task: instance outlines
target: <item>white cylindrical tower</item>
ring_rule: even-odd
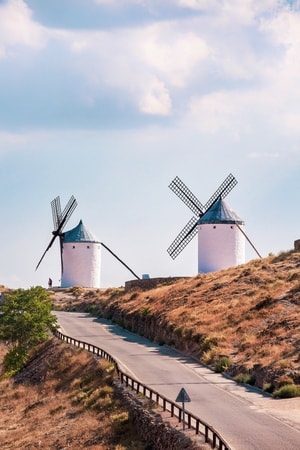
[[[244,222],[228,206],[220,197],[198,221],[198,273],[204,273],[217,271],[245,263],[245,236],[241,230],[244,230]]]
[[[101,260],[100,256],[101,244],[84,226],[81,220],[78,225],[73,229],[64,233],[62,244],[62,268],[61,287],[64,288],[76,286],[91,288],[100,288],[100,264]]]

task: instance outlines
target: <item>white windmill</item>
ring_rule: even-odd
[[[101,244],[86,228],[83,224],[82,220],[80,220],[79,224],[74,228],[64,233],[63,238],[62,258],[64,271],[62,271],[61,286],[63,288],[74,286],[79,286],[83,287],[96,288],[100,288],[100,267],[101,255],[100,257]]]
[[[77,202],[72,195],[70,199],[63,211],[61,211],[60,197],[58,195],[51,203],[54,228],[53,235],[48,246],[44,252],[36,267],[37,270],[46,253],[51,247],[58,236],[60,243],[61,265],[61,288],[77,286],[91,288],[100,288],[101,245],[107,250],[133,274],[138,279],[140,279],[124,262],[103,243],[94,237],[87,229],[81,219],[77,226],[69,231],[63,232],[65,226],[77,205]]]
[[[195,214],[181,231],[167,250],[174,260],[198,232],[198,273],[203,273],[216,271],[239,265],[245,263],[245,239],[247,239],[260,258],[261,257],[245,233],[244,228],[244,221],[238,217],[236,213],[231,210],[224,200],[224,199],[237,183],[237,181],[231,173],[210,198],[204,206],[198,199],[181,180],[178,176],[172,181],[169,187]]]

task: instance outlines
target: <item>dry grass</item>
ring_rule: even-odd
[[[299,335],[300,337],[300,254],[290,251],[279,255],[253,261],[239,267],[177,281],[170,285],[161,285],[154,289],[146,291],[139,290],[126,292],[123,288],[102,290],[83,290],[75,297],[71,290],[54,295],[53,302],[57,308],[83,310],[112,319],[120,325],[142,334],[155,341],[175,346],[209,364],[215,364],[221,356],[227,356],[232,362],[231,373],[235,374],[259,366],[272,374],[271,381],[276,384],[276,377],[288,372],[296,384],[300,383]]]
[[[44,345],[30,363],[15,379],[3,379],[0,383],[0,435],[1,449],[39,449],[56,450],[69,448],[78,450],[88,448],[92,450],[124,449],[141,450],[145,447],[137,438],[133,427],[128,420],[128,414],[115,398],[113,389],[111,385],[113,373],[112,366],[105,362],[99,363],[92,355],[61,343],[53,339]],[[0,350],[1,361],[6,349],[2,346]]]

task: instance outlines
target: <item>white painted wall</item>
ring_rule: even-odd
[[[227,224],[220,223],[216,224],[202,224],[198,225],[198,273],[204,273],[217,271],[245,263],[245,237],[235,224]],[[243,231],[244,229],[244,225],[239,225]]]
[[[61,282],[61,287],[63,288],[76,286],[94,288],[100,288],[100,277],[101,257],[100,253],[101,245],[99,242],[74,242],[76,243],[69,242],[67,243],[63,243],[63,272]]]

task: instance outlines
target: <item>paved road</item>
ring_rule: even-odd
[[[121,369],[173,401],[182,387],[186,390],[192,401],[186,405],[187,409],[214,427],[227,441],[234,450],[300,450],[300,406],[299,399],[275,400],[258,393],[253,389],[239,386],[234,382],[199,365],[193,360],[187,358],[165,346],[158,346],[139,336],[129,332],[105,320],[92,318],[89,314],[77,313],[55,312],[63,333],[76,339],[93,344],[103,349],[116,359]]]

